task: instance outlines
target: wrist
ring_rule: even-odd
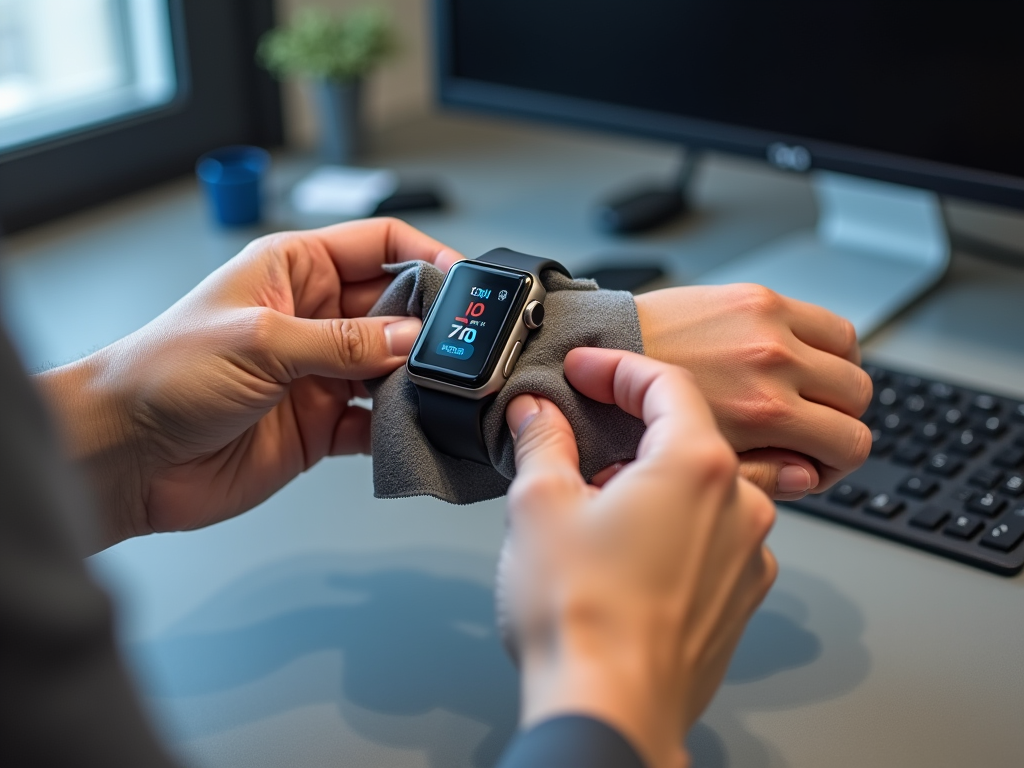
[[[526,644],[521,653],[522,671],[522,726],[529,727],[558,716],[571,714],[589,716],[616,729],[632,744],[649,768],[689,768],[689,759],[684,747],[683,692],[667,682],[677,676],[658,662],[660,642],[645,643],[636,637],[578,627],[560,628],[555,638]]]
[[[678,347],[679,339],[666,328],[663,316],[664,312],[660,311],[658,291],[634,296],[641,338],[646,356],[662,360],[666,360],[673,347]],[[669,337],[669,349],[666,349],[666,336]]]
[[[137,512],[141,505],[141,485],[136,435],[126,395],[112,364],[112,349],[108,347],[83,359],[37,375],[33,377],[54,415],[67,454],[83,471],[92,487],[98,503],[100,546],[107,547],[142,533]]]

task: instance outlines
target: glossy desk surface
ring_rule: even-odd
[[[457,508],[429,499],[373,500],[368,457],[325,460],[255,511],[209,530],[130,541],[92,558],[92,566],[119,598],[122,639],[159,726],[185,761],[204,766],[489,766],[515,728],[516,676],[500,649],[493,625],[492,576],[503,529],[501,501]],[[783,509],[770,540],[782,566],[777,585],[753,620],[719,695],[690,738],[697,767],[1024,766],[1024,578],[1005,579]],[[453,205],[448,211],[408,216],[411,222],[471,256],[500,245],[557,257],[576,271],[600,261],[631,258],[662,263],[679,283],[751,247],[814,221],[814,203],[805,179],[732,158],[706,161],[695,183],[696,213],[654,235],[625,240],[600,235],[588,223],[589,205],[599,196],[646,177],[669,177],[676,154],[666,146],[462,119],[433,118],[381,136],[374,161],[443,185]],[[64,362],[127,333],[159,313],[260,231],[222,233],[210,226],[192,181],[183,180],[9,240],[1,268],[4,312],[30,367]],[[1024,272],[957,255],[949,279],[867,343],[868,355],[889,364],[1022,396],[1024,392]],[[1019,218],[966,208],[949,211],[952,218],[1013,240],[1023,229]],[[295,217],[280,203],[265,230],[327,223]],[[279,198],[308,164],[282,162],[273,182]]]

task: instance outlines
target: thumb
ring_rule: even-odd
[[[547,400],[530,394],[525,394],[517,397],[510,402],[506,410],[506,419],[515,443],[515,458],[517,470],[517,480],[521,485],[525,479],[557,475],[562,475],[583,480],[579,470],[579,455],[575,437],[570,424],[554,404]]]
[[[307,319],[276,313],[278,318],[277,327],[267,334],[270,354],[288,373],[291,379],[312,375],[352,380],[362,380],[385,375],[402,365],[410,352],[422,325],[418,318],[397,317]]]
[[[780,501],[794,501],[802,498],[817,487],[819,480],[819,474],[814,464],[805,456],[786,450],[768,448],[748,451],[739,454],[740,464],[739,471],[740,475],[758,487],[770,497]]]

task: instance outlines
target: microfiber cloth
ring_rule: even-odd
[[[507,383],[483,415],[483,433],[493,467],[447,456],[434,448],[419,427],[417,390],[409,380],[404,366],[387,376],[366,383],[373,397],[372,438],[374,493],[379,499],[429,495],[451,503],[466,504],[503,496],[515,474],[513,443],[504,416],[507,403],[518,394],[534,393],[553,401],[570,421],[579,445],[581,471],[586,480],[614,462],[633,459],[644,428],[643,422],[613,406],[590,400],[571,387],[565,377],[562,364],[567,353],[575,347],[604,347],[643,353],[643,345],[635,303],[630,293],[602,290],[591,280],[572,280],[551,269],[541,275],[547,293],[544,325],[532,334]],[[437,295],[445,275],[427,262],[407,262],[383,267],[397,276],[370,312],[371,316],[425,316]]]

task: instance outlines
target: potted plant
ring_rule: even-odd
[[[292,24],[269,31],[260,41],[257,55],[261,64],[277,77],[297,76],[309,80],[319,119],[320,145],[322,158],[329,163],[347,164],[361,152],[363,141],[361,95],[366,74],[396,51],[394,26],[387,14],[377,8],[360,8],[338,17],[316,9],[309,9],[297,14]]]

